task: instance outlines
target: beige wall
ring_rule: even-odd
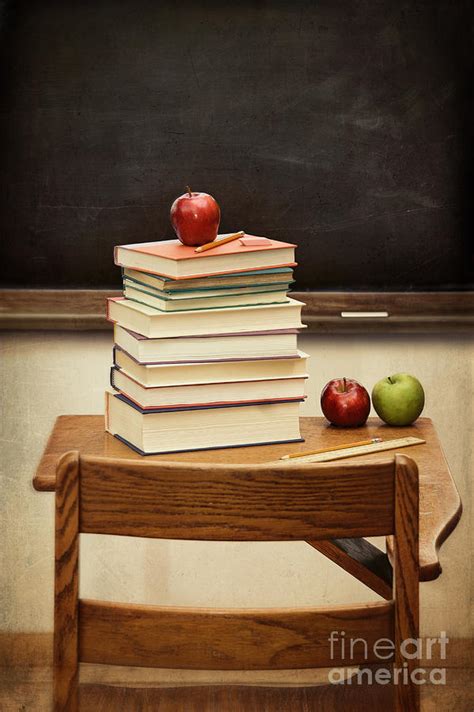
[[[56,415],[67,413],[101,413],[111,356],[111,333],[31,333],[2,334],[1,343],[2,430],[1,571],[0,630],[47,631],[52,629],[53,547],[53,494],[34,492],[30,481]],[[149,603],[248,606],[298,605],[373,600],[377,597],[304,543],[218,543],[145,541],[112,537],[99,541],[86,535],[82,545],[83,567],[80,594],[119,600],[135,600]],[[474,339],[468,337],[366,336],[306,336],[301,339],[301,347],[311,355],[308,399],[303,408],[303,415],[319,414],[318,395],[324,383],[332,377],[346,375],[362,381],[369,389],[380,377],[402,370],[418,375],[428,393],[425,414],[435,421],[464,504],[463,520],[440,552],[444,573],[438,581],[422,585],[422,634],[436,634],[443,629],[453,636],[470,636],[472,533],[470,529],[474,376],[473,371]]]

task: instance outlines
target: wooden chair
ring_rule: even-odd
[[[386,461],[359,463],[350,462],[292,466],[194,464],[81,457],[78,452],[68,452],[57,465],[55,594],[54,693],[55,712],[77,712],[79,662],[193,669],[277,669],[380,665],[372,647],[377,639],[390,638],[395,644],[394,665],[411,671],[418,663],[403,658],[399,648],[402,640],[418,638],[419,600],[418,565],[418,472],[415,463],[403,454]],[[338,537],[394,535],[394,573],[393,600],[343,607],[279,609],[208,609],[124,604],[78,599],[79,532],[173,539],[258,541],[269,540],[327,540]],[[419,708],[418,685],[399,683],[396,687],[396,712],[416,712]],[[354,645],[354,658],[348,659],[336,645],[331,652],[331,631],[345,632],[345,639],[364,639],[368,645],[367,659],[362,645]]]

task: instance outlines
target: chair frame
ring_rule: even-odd
[[[157,667],[215,669],[277,669],[331,667],[381,664],[372,648],[378,638],[393,639],[395,651],[390,661],[398,668],[408,667],[408,684],[395,684],[396,712],[419,711],[419,687],[410,680],[418,661],[402,657],[401,642],[419,637],[419,572],[418,549],[419,507],[418,472],[415,462],[402,454],[379,462],[344,462],[308,465],[225,465],[140,461],[80,456],[76,450],[63,455],[57,466],[55,537],[54,712],[78,712],[79,662]],[[79,533],[113,534],[157,538],[244,541],[312,540],[324,542],[335,537],[394,535],[393,600],[346,607],[237,609],[190,608],[113,603],[79,599]],[[368,658],[362,648],[348,661],[340,650],[335,654],[329,642],[333,630],[344,631],[348,638],[367,640]]]

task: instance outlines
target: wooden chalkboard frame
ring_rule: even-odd
[[[452,292],[296,292],[291,295],[304,302],[303,319],[310,333],[439,333],[448,332],[471,333],[474,326],[474,291]],[[112,325],[105,319],[105,301],[108,296],[120,296],[120,291],[104,290],[58,290],[4,289],[0,292],[0,330],[56,330],[73,331],[110,330]],[[389,316],[358,317],[357,312],[378,312],[386,311]],[[350,312],[350,317],[342,317],[341,312]]]

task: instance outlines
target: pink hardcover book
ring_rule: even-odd
[[[238,239],[198,254],[193,247],[183,245],[179,240],[173,240],[116,246],[114,250],[114,262],[120,266],[163,276],[176,280],[203,277],[214,275],[295,266],[294,253],[296,245],[289,243],[264,238],[257,244],[244,244]],[[255,236],[244,235],[248,238]]]

